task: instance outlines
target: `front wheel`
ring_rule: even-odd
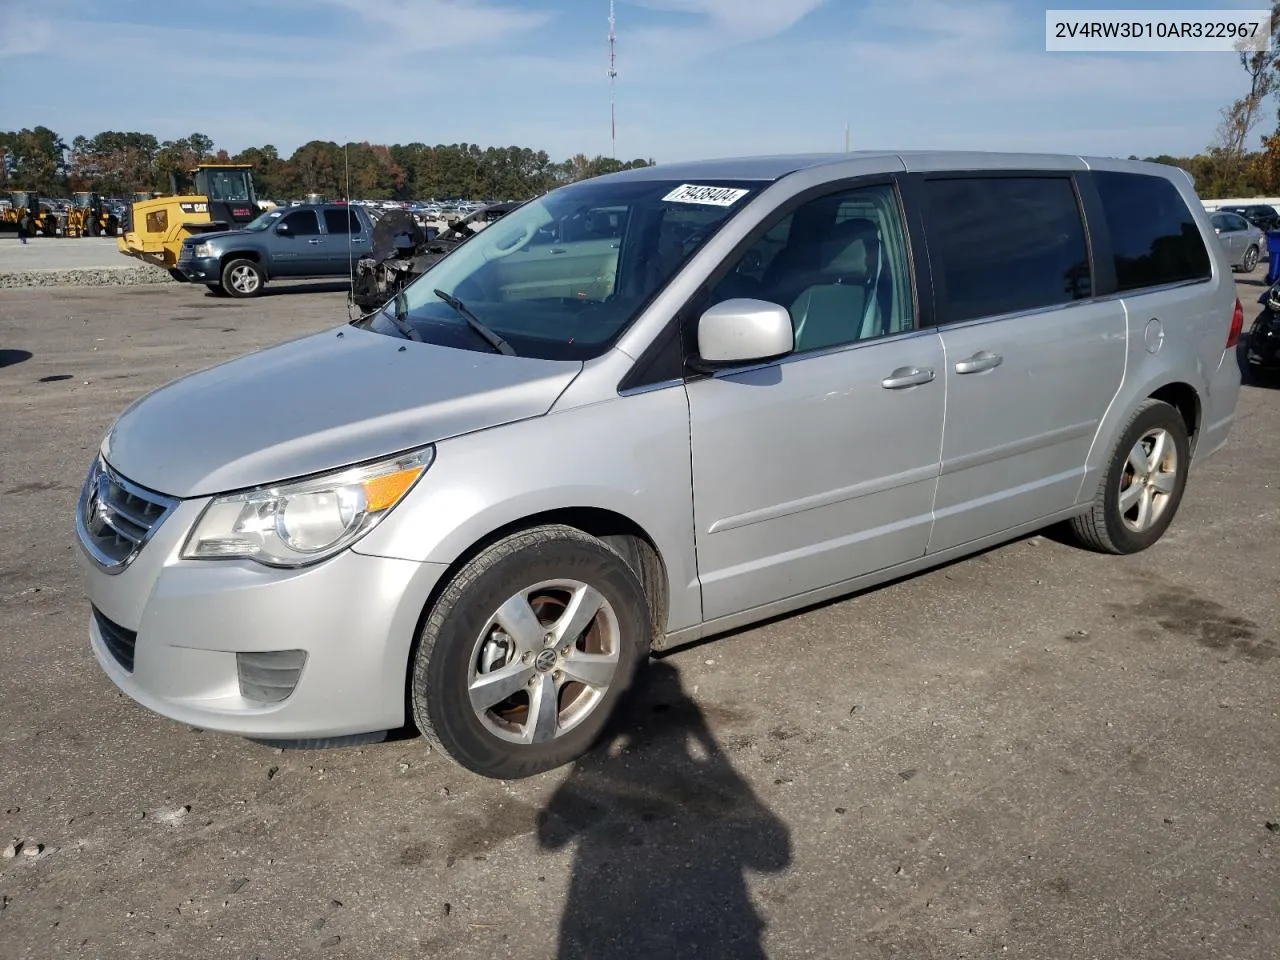
[[[1090,512],[1072,519],[1072,531],[1083,546],[1102,552],[1117,554],[1132,554],[1147,549],[1161,537],[1174,518],[1184,491],[1190,459],[1188,434],[1181,414],[1170,405],[1157,400],[1147,400],[1137,408],[1114,448]]]
[[[651,632],[651,614],[642,585],[624,559],[601,541],[569,526],[551,525],[516,533],[483,550],[454,576],[435,605],[421,633],[411,669],[410,694],[415,722],[426,739],[461,766],[489,778],[512,779],[527,777],[565,764],[586,752],[597,739],[647,653]]]
[[[225,263],[221,276],[221,285],[231,297],[244,298],[256,296],[261,292],[265,278],[259,265],[247,259],[234,259]]]

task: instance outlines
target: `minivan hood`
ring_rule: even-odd
[[[510,357],[414,342],[346,326],[285,343],[181,378],[139,399],[121,414],[103,442],[101,452],[110,465],[136,484],[179,498],[203,496],[295,478],[385,456],[461,434],[545,414],[582,368],[581,362]]]

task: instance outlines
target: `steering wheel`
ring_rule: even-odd
[[[486,261],[496,260],[510,255],[521,249],[534,234],[535,228],[532,224],[526,223],[514,237],[507,243],[494,242],[492,246],[485,250],[483,256]],[[500,223],[487,229],[500,229]]]

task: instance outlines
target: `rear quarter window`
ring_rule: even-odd
[[[1092,280],[1083,223],[1072,182],[1068,176],[1009,176],[1003,177],[957,177],[928,181],[923,185],[928,201],[927,235],[931,258],[941,267],[945,286],[945,302],[941,307],[940,322],[947,323],[1062,305],[1092,295]]]
[[[1191,212],[1174,185],[1163,177],[1141,174],[1099,171],[1092,175],[1100,197],[1112,245],[1119,292],[1171,284],[1208,280],[1212,273],[1210,255]]]

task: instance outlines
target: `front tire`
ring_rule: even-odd
[[[1116,554],[1133,554],[1146,549],[1159,540],[1174,518],[1184,492],[1190,459],[1190,447],[1186,426],[1179,412],[1168,403],[1148,399],[1137,408],[1116,445],[1089,512],[1070,521],[1073,533],[1082,546],[1101,552]]]
[[[624,559],[601,541],[569,526],[549,525],[513,534],[484,549],[454,576],[434,606],[421,633],[411,667],[410,696],[416,725],[429,742],[464,768],[493,779],[516,779],[535,775],[578,758],[593,745],[628,688],[647,651],[652,632],[650,610],[642,585]]]
[[[240,298],[254,297],[261,293],[265,280],[264,274],[258,264],[248,259],[232,259],[225,264],[221,276],[221,285],[231,297]]]

